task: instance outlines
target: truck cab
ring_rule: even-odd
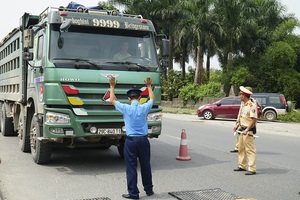
[[[118,83],[114,93],[120,102],[129,103],[126,93],[130,88],[139,88],[143,91],[140,103],[148,101],[148,94],[144,82],[146,77],[152,77],[152,88],[156,99],[148,116],[148,136],[152,138],[158,138],[161,133],[161,110],[159,106],[161,102],[160,69],[155,42],[156,33],[152,22],[139,15],[127,15],[117,12],[105,10],[86,10],[82,12],[73,9],[48,7],[38,17],[25,13],[21,21],[21,29],[17,30],[15,34],[9,36],[1,46],[1,51],[7,49],[15,36],[19,47],[14,50],[13,55],[18,62],[13,63],[12,72],[4,71],[0,76],[7,76],[6,81],[0,82],[0,87],[10,89],[19,88],[13,97],[9,91],[0,90],[0,101],[2,108],[1,116],[2,132],[5,136],[15,134],[19,136],[19,146],[23,152],[31,152],[36,163],[41,164],[49,162],[52,150],[57,144],[72,148],[83,146],[97,146],[109,148],[113,145],[117,146],[120,156],[123,156],[123,147],[126,134],[123,117],[109,102],[109,77],[117,77]],[[115,57],[124,41],[128,43],[128,56],[119,60]],[[0,63],[2,67],[9,62],[7,56]]]

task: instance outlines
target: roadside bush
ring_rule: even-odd
[[[170,70],[167,77],[161,76],[162,86],[162,99],[165,100],[170,100],[170,101],[174,98],[178,97],[179,89],[181,87],[182,87],[181,75],[176,72],[177,71],[171,70]]]
[[[226,96],[224,95],[226,94],[222,91],[221,90],[221,83],[211,82],[210,83],[203,85],[193,84],[189,84],[179,89],[179,96],[183,101],[183,102],[185,106],[188,100],[192,100],[196,103],[200,100],[201,100],[205,97],[215,97],[217,98]]]
[[[196,97],[198,102],[199,98],[201,100],[205,97],[213,97],[217,98],[221,97],[225,97],[225,93],[222,91],[221,90],[221,83],[213,82],[206,84],[199,87],[197,92],[198,92]]]
[[[183,101],[183,103],[185,106],[188,100],[192,100],[192,101],[196,102],[198,101],[197,96],[198,91],[200,87],[200,85],[192,83],[190,83],[186,85],[179,89],[179,96]]]
[[[182,76],[180,72],[181,71],[169,70],[167,76],[161,75],[162,87],[162,100],[167,100],[172,101],[173,98],[177,98],[179,95],[179,89],[188,84],[193,83],[194,78],[195,74],[195,70],[191,68],[188,72],[184,78]]]
[[[285,115],[282,115],[278,116],[278,120],[282,121],[293,122],[300,122],[300,111],[298,108],[297,110],[295,109],[293,110],[291,110],[293,111]]]

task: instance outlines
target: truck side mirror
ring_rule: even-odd
[[[57,43],[59,49],[61,49],[62,48],[64,44],[64,40],[62,36],[61,37],[61,32],[67,31],[71,26],[72,25],[72,21],[71,20],[67,20],[63,22],[60,27],[59,37]]]
[[[72,21],[71,20],[67,20],[63,22],[60,27],[60,32],[62,32],[66,31],[71,27],[72,23]]]
[[[168,57],[170,53],[168,52],[170,52],[169,47],[169,40],[167,39],[162,39],[162,56],[164,57]]]
[[[34,60],[33,59],[33,53],[31,52],[23,52],[22,55],[22,59],[28,61]]]

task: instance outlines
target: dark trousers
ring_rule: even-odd
[[[126,164],[126,169],[127,185],[128,193],[133,196],[137,196],[139,195],[139,191],[137,185],[137,163],[138,163],[137,159],[139,159],[140,166],[141,170],[142,183],[144,187],[144,192],[148,193],[153,191],[152,179],[152,175],[150,161],[150,143],[147,137],[132,137],[130,138],[126,138],[124,148],[124,156]]]

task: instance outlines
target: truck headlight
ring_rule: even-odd
[[[147,121],[161,121],[162,119],[162,113],[160,112],[156,112],[158,113],[149,113],[147,117]]]
[[[68,124],[70,123],[70,119],[69,115],[60,113],[51,112],[47,112],[46,115],[46,123],[53,124]]]

